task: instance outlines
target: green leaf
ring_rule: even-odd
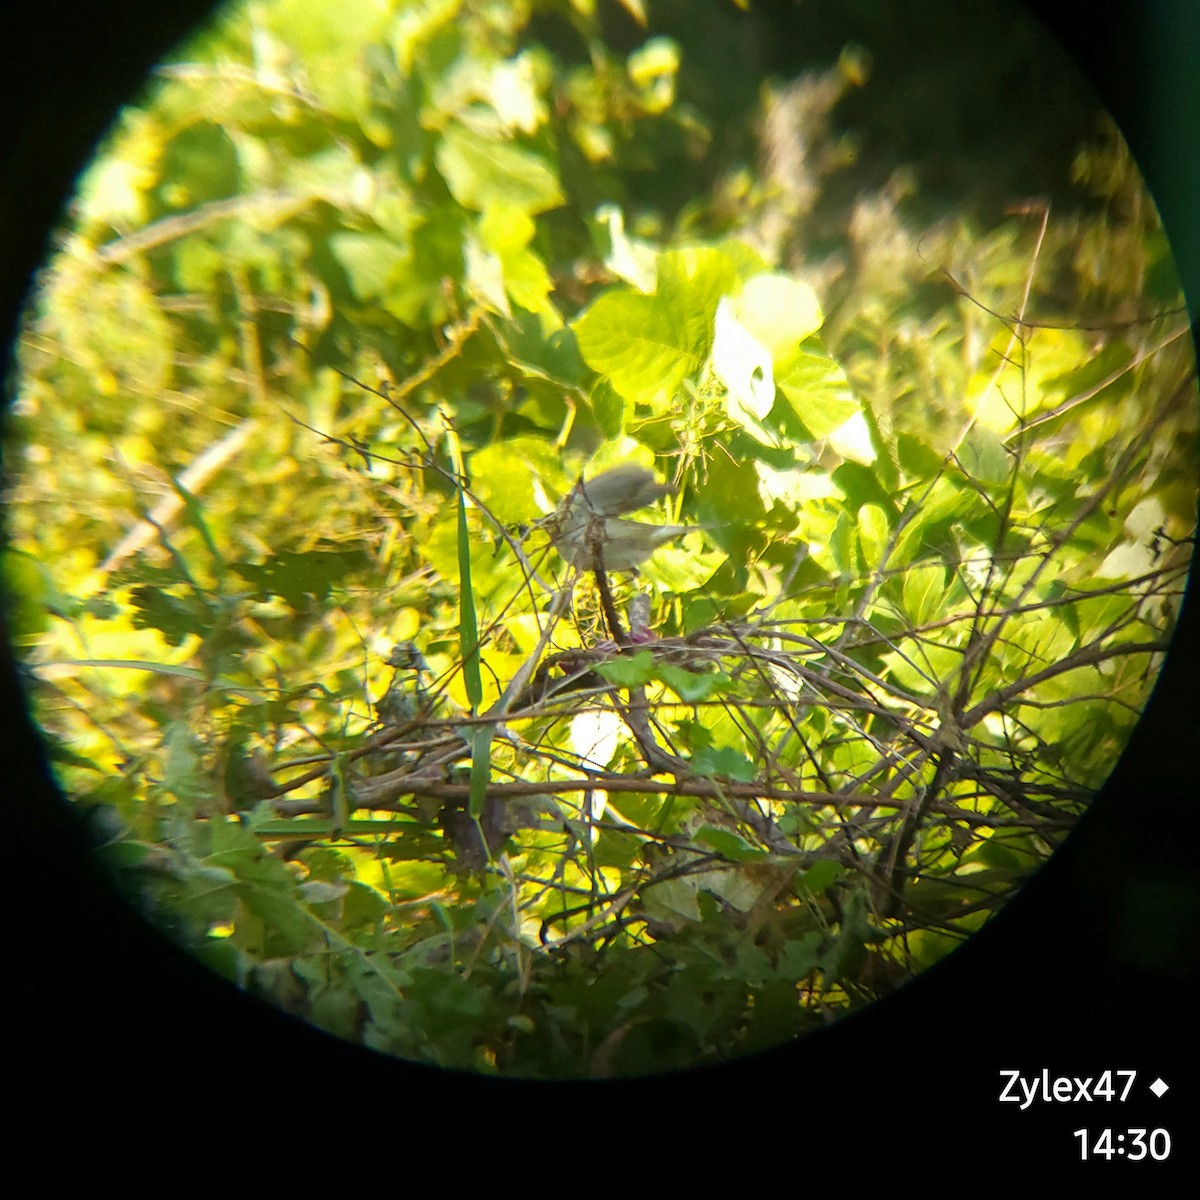
[[[665,880],[644,891],[643,900],[648,915],[665,917],[669,922],[680,917],[688,921],[697,921],[701,918],[697,902],[697,889],[693,880],[682,878]]]
[[[830,860],[824,860],[816,863],[805,871],[798,882],[803,889],[815,896],[823,894],[834,883],[845,874],[845,868],[839,864]]]
[[[973,479],[987,485],[1003,484],[1008,479],[1011,467],[1011,461],[1002,441],[996,433],[984,426],[976,425],[969,432],[958,452],[958,460],[966,474]]]
[[[706,824],[697,830],[695,836],[696,840],[709,846],[730,861],[739,862],[760,860],[769,857],[769,852],[753,845],[734,831]]]
[[[974,499],[971,493],[960,487],[955,487],[943,479],[926,496],[918,511],[903,530],[891,560],[894,566],[901,567],[934,553],[944,556],[951,556],[957,553],[954,530],[972,511]]]
[[[557,326],[545,312],[537,315],[517,310],[508,320],[492,324],[493,332],[510,365],[531,380],[543,381],[557,392],[579,388],[589,372],[580,356],[575,336],[571,330]]]
[[[614,389],[629,400],[650,402],[669,399],[685,377],[698,371],[703,359],[688,337],[685,326],[668,307],[654,297],[626,291],[607,293],[594,302],[576,322],[574,328],[583,357],[589,365],[609,378]]]
[[[832,474],[832,480],[846,497],[847,505],[851,512],[855,512],[866,504],[874,504],[884,511],[890,525],[898,514],[891,495],[883,486],[874,470],[859,463],[845,462],[838,466]]]
[[[596,671],[609,682],[621,687],[634,687],[644,685],[656,677],[656,669],[654,655],[649,650],[641,650],[631,655],[625,654],[606,662],[597,664]]]
[[[9,546],[0,551],[0,582],[3,586],[10,635],[16,639],[32,641],[48,627],[47,610],[69,611],[69,604],[56,586],[52,572],[37,556]]]
[[[455,199],[463,206],[481,212],[493,207],[506,206],[531,214],[553,208],[565,202],[556,175],[546,161],[534,153],[507,142],[494,140],[456,123],[446,129],[439,140],[435,155],[438,168]]]
[[[336,6],[314,5],[308,0],[276,0],[256,22],[261,21],[263,34],[268,29],[276,33],[304,65],[305,87],[319,97],[319,109],[365,124],[369,115],[368,100],[370,77],[363,61],[363,48],[386,31],[392,10],[389,0],[361,0]]]
[[[940,614],[944,614],[947,591],[947,577],[946,568],[940,565],[910,567],[904,575],[902,591],[905,612],[914,625],[922,625]]]
[[[357,1037],[359,1022],[361,1018],[361,1004],[358,996],[345,987],[318,987],[311,1002],[310,1015],[313,1024],[341,1038],[354,1041]]]
[[[134,628],[153,628],[160,632],[169,645],[178,646],[189,636],[201,637],[211,629],[212,611],[194,593],[178,596],[169,591],[151,586],[131,588],[130,602],[134,610],[133,622]]]
[[[212,559],[215,570],[219,578],[223,575],[227,565],[205,517],[203,507],[198,498],[172,473],[169,477],[175,490],[183,501],[186,514],[189,522],[201,536]]]
[[[398,276],[409,258],[409,251],[384,235],[349,232],[341,232],[329,236],[328,243],[331,252],[346,273],[355,297],[364,302],[378,301],[387,294],[390,285]]]
[[[826,352],[817,337],[810,337],[788,357],[777,361],[775,382],[796,415],[815,440],[825,438],[861,410],[851,390],[849,382],[840,365]]]
[[[623,429],[625,412],[625,402],[620,393],[605,380],[600,380],[592,391],[590,401],[593,414],[599,428],[606,438],[615,439],[619,437]]]
[[[370,561],[365,552],[358,550],[311,550],[301,552],[281,551],[265,564],[229,563],[230,569],[256,588],[253,598],[263,600],[274,595],[280,597],[294,609],[301,610],[309,599],[320,603],[327,598],[331,589],[352,572],[365,566]]]
[[[871,571],[883,563],[889,532],[887,515],[882,507],[875,503],[865,503],[858,509],[858,529],[860,545],[868,567]]]
[[[501,267],[503,286],[513,302],[529,312],[538,312],[547,306],[548,297],[553,288],[553,282],[542,258],[528,247],[536,233],[535,223],[526,212],[506,205],[489,208],[478,223],[479,244],[495,255]]]
[[[96,852],[101,861],[108,867],[118,871],[138,868],[146,864],[153,864],[161,854],[160,848],[151,843],[129,840],[115,840],[99,848]]]
[[[693,671],[664,662],[657,668],[657,677],[671,688],[685,702],[694,703],[708,699],[731,685],[732,681],[729,676],[721,672],[701,672]]]
[[[211,787],[204,768],[203,755],[204,745],[184,720],[171,722],[167,729],[163,740],[165,753],[162,786],[166,792],[182,802],[193,802],[208,797],[211,793]]]
[[[657,290],[651,297],[629,289],[613,290],[599,297],[573,324],[583,357],[590,366],[610,379],[614,388],[628,399],[649,403],[667,403],[686,377],[697,375],[709,355],[720,298],[736,288],[739,268],[732,257],[713,247],[694,247],[661,254],[657,261]]]
[[[539,514],[535,497],[533,481],[535,474],[543,479],[554,479],[562,469],[561,456],[547,440],[530,436],[499,440],[476,451],[471,458],[471,475],[473,491],[496,519],[503,524],[527,523]]]
[[[901,433],[897,440],[897,457],[901,466],[909,475],[919,479],[928,479],[936,477],[945,467],[945,460],[923,440],[911,434]]]
[[[756,777],[755,765],[741,752],[731,747],[704,747],[693,757],[692,765],[697,774],[706,777],[724,777],[740,782],[752,782]]]
[[[218,124],[207,120],[198,120],[179,131],[166,145],[162,159],[158,166],[163,183],[160,192],[171,208],[192,208],[205,203],[230,197],[239,191],[242,183],[237,149],[227,131]]]
[[[342,904],[342,927],[344,931],[352,931],[360,927],[370,927],[387,918],[392,911],[392,907],[385,898],[372,888],[357,881],[350,881],[347,886],[347,893]]]
[[[795,941],[789,941],[784,947],[778,963],[778,973],[790,979],[803,979],[820,965],[820,948],[821,934],[815,930],[804,934]]]

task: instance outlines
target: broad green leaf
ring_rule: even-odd
[[[956,647],[928,643],[923,645],[919,659],[907,654],[889,653],[883,656],[890,678],[900,687],[917,695],[931,695],[938,680],[953,679],[963,663],[961,651]]]
[[[135,628],[151,628],[159,631],[169,646],[180,646],[190,636],[201,637],[211,629],[213,613],[192,591],[179,596],[165,589],[147,586],[130,589],[129,600],[132,610],[132,623]]]
[[[686,377],[696,376],[709,354],[717,308],[722,296],[736,288],[738,264],[719,249],[694,247],[661,254],[657,261],[657,290],[650,296],[627,289],[609,291],[597,299],[573,324],[583,358],[594,370],[610,378],[614,388],[628,399],[649,403],[669,401]]]
[[[815,439],[825,438],[859,412],[859,406],[853,395],[845,373],[837,362],[824,351],[819,339],[811,337],[787,356],[776,360],[775,382],[788,401],[796,415]]]
[[[323,109],[337,116],[363,121],[367,115],[370,77],[362,62],[363,48],[384,32],[390,19],[392,6],[390,0],[363,0],[331,6],[311,3],[307,0],[276,0],[261,16],[262,22],[299,56],[304,64],[305,87],[316,94]]]
[[[184,720],[171,722],[164,736],[164,763],[162,786],[167,793],[183,803],[191,803],[211,795],[211,785],[204,767],[204,747],[198,736]],[[218,821],[212,828],[220,826]]]
[[[236,562],[228,564],[231,571],[247,581],[255,590],[253,594],[256,599],[264,600],[277,595],[294,609],[301,610],[310,601],[321,602],[327,598],[331,590],[352,573],[365,567],[369,560],[364,551],[356,550],[316,549],[302,552],[280,551],[262,564]]]
[[[130,870],[153,864],[162,854],[161,849],[153,843],[128,840],[115,840],[97,849],[96,853],[104,866],[115,871]]]
[[[853,512],[865,504],[875,504],[887,514],[890,523],[897,516],[895,503],[892,497],[882,485],[876,472],[867,466],[852,462],[846,462],[837,467],[832,474],[833,481],[846,497],[848,507]]]
[[[723,776],[739,782],[751,782],[756,776],[755,766],[743,753],[731,747],[703,747],[693,757],[692,764],[697,774],[708,777]]]
[[[724,552],[698,548],[702,545],[699,533],[694,532],[687,535],[679,542],[662,546],[641,568],[646,577],[665,590],[677,595],[682,595],[703,587],[726,560]]]
[[[778,968],[781,975],[790,979],[803,979],[820,965],[820,946],[823,935],[818,931],[811,931],[801,936],[798,940],[786,943],[779,958]]]
[[[331,251],[346,273],[356,298],[365,302],[377,301],[385,295],[409,258],[408,251],[384,235],[341,232],[331,236],[328,243]]]
[[[543,259],[528,247],[536,232],[535,223],[526,211],[508,206],[496,206],[488,209],[479,223],[478,232],[480,244],[495,255],[501,267],[503,287],[513,302],[530,312],[538,312],[546,306],[553,284]]]
[[[610,244],[609,252],[605,258],[605,264],[615,275],[629,283],[642,292],[649,294],[655,290],[657,250],[648,243],[634,241],[625,234],[623,213],[618,206],[611,204],[600,205],[596,212],[596,221],[608,229]]]
[[[923,625],[946,611],[946,570],[943,565],[931,566],[916,566],[908,568],[904,575],[902,591],[905,612],[914,625]]]
[[[655,297],[626,291],[607,293],[594,302],[574,324],[581,353],[588,364],[609,378],[615,391],[633,401],[665,401],[676,391],[684,378],[697,372],[703,360],[688,336],[685,326],[664,302]]]
[[[497,441],[476,451],[471,458],[471,475],[474,491],[495,519],[505,525],[526,524],[545,514],[538,506],[533,484],[534,475],[542,479],[557,480],[561,471],[561,457],[546,439],[531,437],[520,437]]]
[[[986,485],[1002,484],[1008,479],[1013,464],[999,436],[988,428],[976,424],[970,431],[958,451],[958,461],[968,476]]]
[[[540,312],[549,307],[549,296],[555,286],[543,259],[531,250],[522,248],[512,250],[500,256],[504,271],[504,283],[507,293],[515,304],[530,312]]]
[[[829,860],[824,860],[816,863],[805,871],[800,880],[802,887],[813,895],[819,895],[823,893],[835,882],[845,874],[845,868],[839,864]]]
[[[590,395],[591,409],[597,424],[601,431],[607,438],[616,439],[621,435],[624,426],[625,402],[620,393],[605,380],[600,380]]]
[[[164,182],[159,191],[172,208],[186,209],[234,195],[241,190],[242,182],[238,151],[226,130],[211,121],[199,120],[181,130],[167,143],[159,169]]]
[[[717,308],[721,298],[736,291],[746,264],[735,243],[720,246],[692,245],[661,253],[657,259],[657,287],[655,295],[670,306],[688,343],[702,361],[710,354]]]
[[[487,138],[459,124],[452,124],[441,136],[435,154],[437,166],[456,200],[465,207],[481,212],[496,206],[505,206],[528,213],[535,213],[556,207],[564,202],[557,177],[547,162],[536,154],[511,143]]]
[[[644,685],[656,677],[656,666],[653,654],[647,649],[630,654],[622,655],[597,665],[596,669],[599,674],[613,684],[620,687],[634,687]]]
[[[891,560],[894,566],[901,567],[932,554],[953,556],[957,554],[956,527],[972,513],[975,498],[970,491],[954,485],[943,476],[925,495],[924,501],[903,529]]]
[[[754,861],[769,857],[769,852],[753,845],[735,831],[707,824],[700,827],[695,834],[696,840],[712,848],[725,858],[734,862]]]
[[[426,3],[401,5],[390,31],[391,44],[399,68],[406,75],[411,73],[415,61],[421,49],[441,31],[452,25],[462,6],[462,0],[430,0]]]
[[[689,921],[699,921],[700,913],[697,903],[697,889],[694,881],[686,878],[665,880],[646,890],[642,895],[647,913],[656,916],[662,916],[668,919],[681,917]]]
[[[900,465],[909,475],[918,479],[930,479],[935,477],[945,468],[946,462],[928,443],[912,434],[901,433],[897,439],[897,457]]]
[[[511,314],[505,287],[505,274],[503,264],[498,255],[485,249],[472,237],[468,237],[464,244],[464,283],[470,295],[486,309],[504,316]]]
[[[869,567],[873,570],[884,565],[884,559],[889,533],[887,516],[879,504],[867,503],[860,507],[858,513],[858,527],[860,542]]]
[[[693,671],[667,663],[661,663],[657,669],[657,677],[669,686],[683,701],[692,703],[707,699],[718,693],[731,684],[730,678],[722,672],[701,672]]]

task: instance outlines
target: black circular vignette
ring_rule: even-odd
[[[765,1158],[795,1169],[795,1186],[816,1182],[816,1170],[858,1181],[877,1158],[885,1175],[927,1161],[966,1167],[995,1152],[1032,1165],[1044,1151],[1071,1162],[1071,1129],[1084,1124],[1165,1124],[1174,1109],[1171,1092],[1155,1110],[1091,1107],[1085,1115],[1045,1107],[1023,1113],[997,1102],[1003,1068],[1091,1075],[1107,1068],[1137,1069],[1140,1086],[1159,1074],[1183,1093],[1195,1077],[1185,1061],[1200,996],[1195,929],[1200,921],[1200,879],[1189,819],[1196,790],[1198,635],[1193,578],[1169,656],[1138,729],[1105,788],[1065,845],[988,929],[895,995],[803,1042],[719,1068],[612,1084],[517,1084],[414,1067],[345,1045],[240,994],[176,949],[112,892],[40,759],[6,640],[0,685],[6,734],[3,745],[5,990],[12,1005],[10,1093],[24,1095],[23,1120],[37,1124],[67,1100],[77,1129],[125,1127],[127,1102],[224,1131],[341,1128],[352,1147],[352,1130],[407,1129],[406,1138],[451,1140],[473,1152],[455,1171],[482,1176],[497,1165],[492,1150],[507,1143],[510,1167],[588,1135],[564,1126],[558,1105],[584,1098],[597,1123],[608,1122],[614,1174],[628,1170],[632,1142],[686,1167],[707,1162],[711,1138],[731,1164]],[[0,147],[0,301],[7,347],[33,271],[74,178],[120,104],[133,97],[148,68],[213,6],[205,0],[113,0],[105,5],[9,2],[0,18]],[[1120,125],[1160,208],[1193,309],[1200,291],[1200,227],[1194,199],[1200,175],[1194,116],[1200,114],[1200,80],[1182,68],[1200,49],[1200,14],[1184,0],[1149,6],[1134,0],[1079,7],[1055,1],[1030,6],[1081,66]]]

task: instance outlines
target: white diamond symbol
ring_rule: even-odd
[[[1148,1088],[1160,1099],[1169,1087],[1161,1078],[1157,1078]]]

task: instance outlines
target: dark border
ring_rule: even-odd
[[[591,1171],[619,1177],[647,1153],[669,1187],[718,1158],[733,1167],[763,1164],[765,1186],[787,1171],[797,1192],[829,1177],[860,1185],[875,1167],[897,1182],[953,1185],[952,1166],[980,1168],[997,1156],[1019,1177],[1045,1157],[1074,1162],[1073,1129],[1085,1124],[1167,1124],[1176,1135],[1176,1159],[1186,1152],[1177,1103],[1194,1082],[1200,895],[1194,818],[1200,721],[1197,600],[1194,579],[1170,656],[1139,729],[1098,803],[1065,847],[989,930],[886,1002],[794,1047],[711,1071],[612,1085],[520,1085],[424,1070],[354,1051],[233,992],[163,940],[113,896],[74,836],[36,752],[7,654],[2,667],[4,851],[0,874],[6,997],[17,1009],[7,1025],[14,1069],[6,1092],[22,1097],[18,1128],[134,1132],[149,1121],[192,1132],[189,1153],[203,1157],[207,1138],[287,1134],[262,1150],[266,1160],[290,1144],[294,1169],[311,1155],[336,1157],[354,1176],[390,1144],[398,1171],[445,1144],[461,1153],[441,1164],[450,1179],[564,1171],[562,1187]],[[6,336],[74,171],[147,68],[210,6],[203,0],[109,0],[84,6],[67,0],[8,0],[0,17],[0,308]],[[1200,294],[1200,119],[1200,12],[1190,0],[1122,0],[1084,6],[1059,2],[1031,5],[1086,72],[1122,126],[1163,213],[1194,306]],[[1077,1112],[1047,1106],[1022,1112],[996,1102],[1003,1068],[1088,1075],[1123,1066],[1176,1083],[1161,1104]],[[654,1178],[629,1174],[630,1186],[655,1187]]]

